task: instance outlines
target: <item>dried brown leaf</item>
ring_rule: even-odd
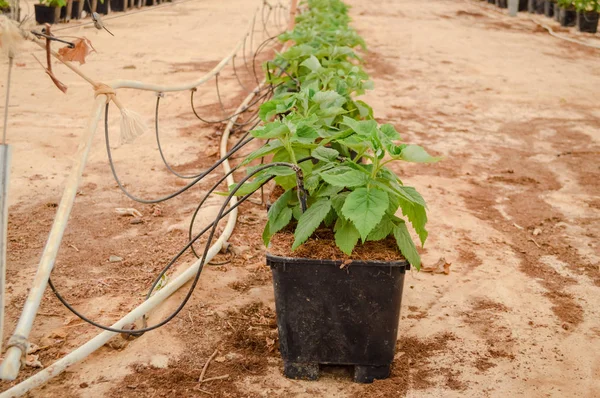
[[[451,263],[449,263],[444,259],[446,258],[441,257],[435,265],[431,267],[422,267],[420,271],[442,274],[442,273],[447,275],[450,273],[450,269]]]
[[[96,51],[93,47],[91,43],[87,38],[83,37],[84,38],[79,38],[74,41],[74,48],[66,47],[60,48],[58,51],[59,55],[66,61],[78,62],[81,64],[85,64],[85,58],[91,53]]]

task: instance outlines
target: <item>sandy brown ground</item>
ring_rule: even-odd
[[[190,305],[168,326],[127,343],[118,336],[111,344],[30,395],[36,397],[159,397],[174,396],[263,397],[504,397],[600,397],[600,277],[598,239],[600,232],[600,113],[597,102],[600,79],[599,51],[554,39],[523,15],[513,20],[473,1],[445,0],[379,2],[377,8],[366,2],[352,0],[354,23],[369,45],[368,67],[377,88],[365,96],[381,122],[393,123],[408,142],[421,144],[445,159],[434,166],[400,165],[395,169],[407,185],[417,186],[430,205],[430,237],[422,258],[429,266],[443,257],[452,264],[450,275],[411,273],[406,280],[397,352],[392,378],[363,387],[350,382],[347,369],[329,369],[318,382],[291,381],[282,377],[274,321],[272,288],[258,237],[264,217],[259,205],[246,205],[231,242],[241,253],[232,263],[207,268]],[[153,276],[184,243],[186,223],[208,181],[159,209],[127,201],[110,178],[100,129],[57,264],[55,278],[70,300],[94,318],[109,324],[141,300]],[[92,101],[89,88],[61,69],[59,76],[71,87],[67,96],[59,94],[29,55],[22,55],[16,72],[9,138],[15,149],[12,180],[9,261],[8,332],[12,331],[38,260],[70,162]],[[254,2],[204,0],[115,20],[111,24],[120,41],[86,28],[67,32],[90,37],[98,51],[83,68],[102,79],[121,77],[164,82],[190,80],[213,65],[239,40],[235,30],[246,24]],[[198,169],[214,160],[220,128],[203,126],[190,112],[187,94],[167,95],[161,119],[168,155],[187,173]],[[96,330],[76,320],[48,293],[37,318],[31,341],[41,347],[39,357],[44,367],[96,334]],[[131,146],[115,149],[115,157],[129,188],[147,197],[169,192],[182,185],[162,168],[151,131]],[[124,92],[122,100],[152,122],[154,97],[149,93]],[[203,365],[216,348],[220,352],[209,368],[206,378],[229,374],[229,379],[197,384]],[[144,214],[141,225],[116,215],[113,208],[134,206]],[[183,296],[180,291],[150,317],[150,324],[167,315]],[[244,96],[230,74],[225,89],[232,106]],[[208,88],[198,104],[215,113],[215,93]],[[598,42],[569,30],[560,34]],[[124,262],[108,263],[109,255],[123,256]],[[205,222],[217,208],[207,208]],[[36,370],[25,368],[22,379]]]

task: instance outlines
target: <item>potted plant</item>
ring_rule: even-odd
[[[582,32],[592,33],[596,33],[599,19],[600,5],[599,0],[575,0],[574,5],[577,11],[576,23],[579,31]]]
[[[0,0],[0,13],[5,14],[9,14],[11,13],[11,9],[10,5],[7,0]]]
[[[560,25],[566,27],[571,26],[575,26],[577,17],[577,10],[575,9],[574,0],[556,0],[559,7],[559,21]]]
[[[234,187],[237,195],[248,195],[273,178],[281,193],[269,209],[263,239],[268,248],[267,263],[272,268],[281,354],[284,361],[284,375],[293,378],[317,379],[320,364],[354,365],[354,381],[365,382],[388,377],[396,343],[404,275],[411,265],[419,270],[420,258],[408,229],[410,223],[423,244],[426,239],[426,204],[415,188],[405,186],[387,165],[396,161],[432,162],[437,161],[418,145],[397,144],[400,136],[392,125],[376,123],[370,106],[354,98],[372,86],[361,66],[361,59],[354,49],[365,43],[349,25],[347,7],[339,0],[306,0],[307,10],[298,16],[294,30],[280,35],[282,41],[292,40],[294,45],[267,63],[268,81],[275,87],[273,99],[261,105],[259,114],[264,124],[251,132],[255,138],[265,140],[265,144],[247,157],[243,164],[268,156],[272,156],[271,168],[251,168],[256,177],[243,185]]]
[[[34,4],[36,22],[40,24],[48,23],[53,24],[59,21],[61,9],[63,7],[66,5],[66,0],[42,0],[39,4]]]

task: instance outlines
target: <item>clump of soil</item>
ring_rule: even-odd
[[[333,231],[327,228],[323,228],[316,231],[307,241],[294,251],[291,248],[294,241],[294,237],[293,232],[288,229],[278,233],[272,237],[269,252],[274,255],[285,257],[318,259],[347,260],[390,261],[403,261],[405,260],[398,248],[396,242],[392,237],[379,241],[369,241],[363,244],[357,244],[351,256],[345,255],[336,245]]]
[[[427,339],[422,339],[412,336],[401,337],[398,341],[395,359],[393,363],[392,372],[388,379],[376,380],[373,384],[360,389],[353,398],[381,398],[405,396],[408,391],[412,389],[421,390],[429,388],[437,384],[432,378],[442,376],[445,380],[445,387],[454,390],[463,390],[467,387],[457,378],[461,372],[449,368],[437,367],[432,359],[448,350],[448,344],[457,338],[451,333],[447,332],[439,334]]]
[[[235,398],[251,396],[238,390],[236,383],[248,375],[264,375],[270,361],[277,357],[278,344],[277,327],[274,311],[261,303],[257,302],[246,305],[237,311],[231,310],[219,316],[198,318],[193,321],[193,326],[187,323],[186,316],[180,317],[177,331],[187,347],[185,353],[176,359],[172,359],[166,368],[159,368],[144,364],[137,364],[132,367],[133,373],[126,376],[120,384],[111,390],[110,396],[129,397],[193,397],[206,395]],[[220,343],[214,344],[208,336],[201,336],[197,333],[185,333],[195,327],[206,329],[220,329]],[[218,352],[210,363],[205,374],[204,379],[228,375],[228,378],[200,383],[199,379],[205,364],[215,350],[216,345]]]

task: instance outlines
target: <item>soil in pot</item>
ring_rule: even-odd
[[[577,13],[575,9],[573,8],[569,8],[559,7],[559,22],[561,26],[565,27],[574,26],[576,25]]]
[[[593,11],[591,12],[577,12],[576,23],[579,31],[589,33],[596,33],[598,25],[599,20],[599,16],[598,12]]]
[[[544,5],[544,13],[546,17],[552,18],[554,15],[554,2],[550,0],[545,0]]]
[[[351,260],[336,247],[332,231],[327,229],[317,231],[309,241],[295,252],[290,252],[294,238],[291,232],[278,233],[273,237],[267,258],[267,264],[272,268],[281,356],[284,362],[284,375],[289,378],[316,380],[319,376],[319,365],[354,365],[354,380],[363,384],[388,377],[394,355],[405,272],[410,267],[398,251],[394,239],[367,243],[356,248]]]
[[[46,23],[53,24],[58,22],[60,17],[61,9],[57,7],[50,7],[43,4],[34,4],[35,16],[37,24],[44,24]]]

